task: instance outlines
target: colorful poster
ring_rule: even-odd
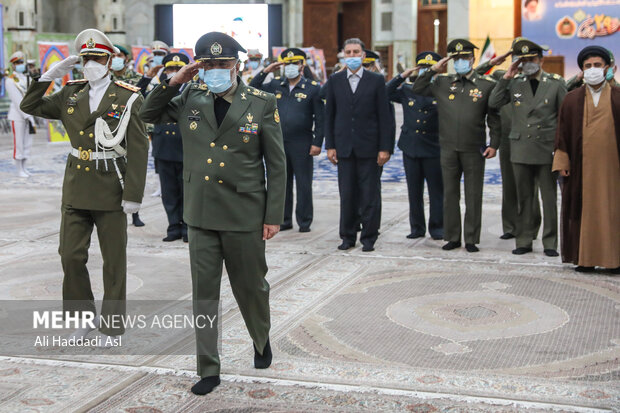
[[[144,67],[148,59],[151,55],[151,49],[147,47],[139,46],[132,46],[132,54],[134,62],[134,70],[141,74],[145,73]]]
[[[68,43],[46,42],[38,42],[39,56],[41,75],[48,70],[55,64],[63,60],[70,55]],[[53,143],[69,141],[69,138],[61,122],[57,120],[50,120],[48,123],[48,140]],[[71,73],[54,82],[50,86],[46,94],[54,93],[67,83],[72,77]]]
[[[304,48],[300,48],[307,54],[307,63],[317,77],[320,83],[323,84],[325,83],[327,79],[326,62],[323,50],[312,47],[308,47]],[[272,56],[279,58],[280,54],[287,48],[285,47],[272,47]]]
[[[600,45],[612,51],[617,59],[620,54],[620,36],[619,32],[620,22],[620,0],[522,0],[522,35],[540,44],[550,46],[549,55],[564,56],[565,72],[565,77],[569,78],[578,73],[577,56],[580,50],[589,45]]]

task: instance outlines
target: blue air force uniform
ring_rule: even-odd
[[[438,139],[438,126],[437,103],[435,97],[428,97],[416,94],[412,90],[412,84],[404,83],[406,79],[399,75],[387,83],[388,96],[392,102],[396,102],[402,104],[404,121],[401,130],[398,146],[403,152],[403,161],[407,182],[410,212],[410,233],[407,238],[416,238],[423,237],[426,233],[426,223],[424,211],[424,180],[427,184],[430,204],[430,214],[428,228],[430,235],[435,239],[443,239],[443,183],[441,174],[440,155],[440,149]],[[417,64],[428,68],[442,58],[434,52],[423,52],[418,55],[416,59]]]
[[[275,94],[280,115],[287,165],[287,179],[284,218],[282,229],[292,228],[293,195],[293,180],[295,180],[297,196],[297,205],[295,209],[295,215],[298,226],[302,232],[309,230],[313,217],[312,187],[313,167],[313,157],[309,154],[311,145],[321,147],[323,142],[323,125],[324,111],[323,102],[320,96],[320,86],[316,81],[307,79],[302,75],[298,83],[292,89],[287,78],[275,78],[270,82],[262,84],[269,73],[261,72],[250,81],[250,86]],[[299,61],[305,61],[306,55],[302,50],[295,48],[290,48],[283,51],[280,57],[285,64],[295,63]]]

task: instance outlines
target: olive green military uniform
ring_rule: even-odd
[[[67,159],[62,192],[62,214],[59,251],[64,272],[63,297],[65,311],[79,310],[96,312],[87,268],[88,252],[92,230],[96,225],[103,261],[104,300],[101,315],[124,314],[124,303],[126,291],[126,216],[121,207],[121,200],[141,203],[145,186],[147,159],[149,146],[143,124],[138,115],[143,99],[140,95],[132,105],[130,119],[122,146],[127,150],[126,156],[115,159],[124,181],[124,189],[121,183],[112,160],[89,160],[97,152],[94,138],[95,120],[102,117],[113,131],[119,123],[118,117],[129,99],[137,90],[130,85],[119,82],[112,82],[106,91],[97,110],[91,114],[89,103],[89,84],[85,79],[69,83],[54,95],[43,97],[51,82],[33,82],[25,95],[21,105],[22,111],[39,117],[61,120],[69,136],[72,148],[79,151],[79,157],[70,154]],[[108,335],[123,334],[124,328],[103,328],[99,330]],[[79,304],[72,300],[82,300]]]
[[[500,143],[500,120],[497,110],[488,107],[488,99],[497,82],[492,77],[481,75],[472,70],[467,76],[452,74],[438,74],[430,69],[417,79],[413,86],[413,93],[436,97],[437,102],[439,123],[439,137],[442,173],[444,185],[444,240],[461,243],[460,180],[464,174],[466,211],[464,222],[464,239],[466,244],[478,244],[480,239],[485,159],[481,153],[481,148],[486,146],[485,118],[489,126],[491,139],[490,146],[497,149]]]
[[[510,160],[510,142],[509,137],[512,121],[512,110],[508,104],[501,107],[499,112],[501,121],[501,134],[499,150],[500,169],[502,178],[502,205],[501,210],[503,234],[510,234],[514,236],[517,230],[518,203],[517,198],[517,192],[512,163]],[[538,183],[536,185],[533,209],[535,229],[534,233],[536,238],[541,222],[541,218],[540,203],[538,199]],[[493,66],[489,62],[485,62],[476,67],[475,71],[480,74],[488,72]],[[496,70],[490,75],[495,79],[499,81],[505,73],[505,70]]]
[[[269,285],[266,280],[265,243],[262,238],[263,224],[278,225],[283,221],[286,180],[286,161],[275,96],[245,85],[238,76],[238,85],[229,108],[219,128],[214,113],[214,97],[205,84],[190,83],[178,97],[179,87],[171,87],[165,80],[149,94],[141,112],[143,120],[154,123],[177,122],[183,139],[184,220],[188,226],[194,302],[219,301],[222,263],[225,263],[233,292],[250,334],[257,349],[263,349],[268,339],[270,326]],[[197,336],[198,374],[203,377],[219,375],[220,365],[218,351],[211,351],[218,336],[212,334],[201,338],[212,342],[207,344]]]
[[[143,75],[134,71],[134,70],[128,67],[124,69],[126,70],[125,71],[122,76],[118,76],[113,73],[112,74],[114,80],[119,80],[128,83],[132,85],[137,85],[138,82],[142,79]]]
[[[512,123],[509,136],[511,156],[517,189],[519,212],[517,223],[516,244],[517,248],[531,248],[533,240],[536,236],[536,217],[533,206],[533,198],[537,196],[536,181],[540,187],[543,203],[543,245],[545,249],[557,250],[557,176],[551,172],[558,110],[566,93],[565,81],[559,76],[546,73],[541,70],[538,76],[539,83],[534,94],[528,77],[521,74],[512,79],[500,79],[491,97],[490,104],[497,108],[510,104],[512,115]]]

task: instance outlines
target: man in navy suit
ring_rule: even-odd
[[[344,47],[345,61],[347,68],[331,76],[326,85],[326,110],[325,139],[328,159],[338,167],[338,178],[340,197],[340,237],[343,243],[337,248],[347,250],[355,246],[357,236],[356,227],[358,212],[360,209],[362,228],[360,239],[364,251],[373,251],[380,223],[380,215],[376,213],[376,200],[381,170],[393,151],[394,142],[391,135],[391,120],[384,76],[363,69],[362,64],[365,55],[363,42],[356,38],[345,40]]]

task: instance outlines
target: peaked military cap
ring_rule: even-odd
[[[221,32],[209,32],[198,39],[195,46],[195,52],[196,56],[193,58],[197,61],[202,61],[212,59],[238,59],[238,52],[246,53],[246,51],[233,37]]]
[[[469,41],[465,39],[455,39],[450,42],[447,47],[447,51],[449,56],[466,56],[473,55],[475,49],[479,48]]]
[[[105,34],[96,29],[86,29],[78,34],[75,41],[74,46],[78,54],[81,56],[87,55],[102,56],[115,54],[120,52]]]
[[[548,50],[548,47],[539,45],[526,38],[521,37],[513,43],[512,50],[513,56],[520,58],[529,57],[542,56],[543,52]]]
[[[118,44],[114,44],[114,45],[120,52],[126,56],[131,56],[130,51],[129,53],[128,49],[123,46]]]
[[[364,51],[365,53],[365,58],[363,59],[363,63],[366,64],[372,63],[380,59],[380,58],[379,54],[373,51],[365,49]]]
[[[594,46],[588,46],[581,50],[578,55],[577,59],[579,68],[583,68],[583,64],[586,59],[593,56],[599,56],[604,60],[607,65],[611,65],[611,59],[610,52],[602,46],[592,45]]]
[[[307,57],[306,53],[302,50],[298,48],[288,48],[283,51],[280,55],[280,59],[285,63],[289,63],[301,61],[305,61]]]
[[[165,42],[158,40],[156,40],[151,43],[151,51],[154,52],[163,52],[167,54],[169,53],[169,47]]]
[[[181,53],[171,53],[166,55],[163,59],[162,64],[166,67],[181,67],[189,64],[189,58],[185,54]]]
[[[416,57],[416,64],[419,65],[435,65],[440,59],[441,61],[441,56],[438,54],[434,52],[430,51],[420,52]]]
[[[17,51],[10,56],[10,63],[14,63],[21,60],[22,62],[25,58],[25,56],[23,52],[21,51]]]
[[[262,58],[263,55],[262,54],[259,49],[248,49],[247,54],[249,59],[250,58]]]

